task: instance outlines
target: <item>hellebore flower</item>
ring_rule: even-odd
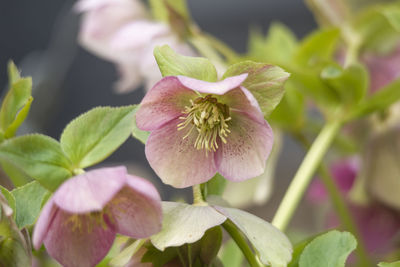
[[[180,188],[186,187],[205,182],[210,179],[218,172],[226,178],[233,181],[240,181],[255,177],[264,172],[266,161],[271,149],[273,141],[273,132],[264,118],[257,101],[249,90],[241,86],[248,76],[247,73],[230,77],[218,82],[207,82],[183,76],[170,76],[162,79],[144,97],[136,114],[136,120],[138,128],[151,132],[146,144],[145,151],[149,163],[164,183]]]
[[[340,161],[332,165],[331,171],[332,175],[350,210],[356,224],[360,232],[362,240],[364,241],[368,252],[375,255],[379,254],[383,254],[390,251],[394,246],[394,236],[400,231],[400,215],[394,211],[376,202],[372,202],[365,204],[358,204],[353,202],[348,195],[355,185],[356,180],[360,167],[359,161],[352,157],[351,159]],[[309,200],[315,203],[323,203],[326,198],[326,190],[320,181],[315,180],[312,184],[308,192]],[[327,227],[334,227],[339,225],[339,220],[334,212],[330,212],[326,218]]]
[[[144,238],[158,232],[161,228],[162,215],[160,197],[153,185],[141,178],[128,175],[125,167],[116,167],[98,169],[79,175],[64,182],[45,205],[37,222],[33,235],[33,245],[38,250],[43,242],[49,254],[63,265],[68,267],[83,266],[95,266],[108,252],[117,233],[135,238]]]
[[[153,56],[153,50],[155,46],[162,44],[168,44],[177,51],[185,55],[195,55],[194,51],[175,34],[167,24],[151,20],[148,11],[141,1],[135,0],[80,0],[75,7],[76,11],[83,13],[82,24],[79,35],[79,42],[85,48],[100,57],[116,64],[121,77],[115,87],[118,92],[128,92],[138,87],[144,79],[146,88],[149,88],[162,78],[156,62]]]

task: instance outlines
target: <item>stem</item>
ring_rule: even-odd
[[[210,44],[206,38],[200,35],[195,36],[189,40],[191,43],[198,51],[201,55],[211,60],[214,64],[218,64],[220,66],[226,69],[226,65],[224,61],[214,48]]]
[[[236,243],[241,250],[251,267],[263,267],[263,265],[259,263],[259,262],[256,256],[253,252],[248,245],[245,238],[242,234],[236,227],[228,218],[222,225]]]
[[[203,206],[208,204],[204,201],[203,196],[201,190],[201,185],[199,184],[197,185],[195,185],[192,187],[193,191],[193,205]]]
[[[322,159],[330,146],[341,125],[341,121],[335,121],[328,122],[321,131],[308,152],[291,183],[278,209],[272,222],[272,224],[282,231],[285,231],[291,219],[313,176]]]

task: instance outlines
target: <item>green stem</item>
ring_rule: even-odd
[[[251,267],[263,267],[263,266],[258,260],[256,256],[253,252],[248,245],[244,236],[243,235],[230,220],[226,220],[222,225],[236,243],[241,250]]]
[[[201,55],[209,59],[220,66],[225,68],[226,67],[226,63],[224,61],[215,49],[210,44],[206,38],[200,35],[196,35],[188,41],[196,48]]]
[[[208,204],[204,201],[203,196],[201,190],[201,185],[199,184],[200,185],[195,185],[192,187],[193,191],[193,205],[198,205],[203,206]]]
[[[285,231],[291,219],[313,176],[322,159],[330,146],[341,125],[341,121],[335,121],[328,122],[321,131],[308,152],[291,183],[278,209],[272,222],[272,224],[282,231]]]

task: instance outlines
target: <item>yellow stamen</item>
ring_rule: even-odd
[[[232,119],[229,115],[229,108],[227,105],[219,103],[216,98],[215,98],[210,95],[198,98],[193,101],[191,99],[191,106],[187,106],[182,114],[187,114],[178,118],[184,121],[177,125],[178,131],[188,127],[189,130],[183,138],[187,138],[192,133],[193,129],[197,130],[198,134],[194,144],[197,150],[204,149],[207,151],[215,151],[218,149],[218,142],[219,138],[223,143],[227,143],[226,138],[230,132],[228,122]]]

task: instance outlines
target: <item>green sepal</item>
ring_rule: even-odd
[[[61,148],[60,144],[55,140],[46,136],[38,134],[33,134],[14,138],[7,140],[0,145],[0,160],[5,161],[14,166],[39,182],[43,186],[52,192],[65,180],[73,175],[71,169],[71,163],[70,161]]]
[[[63,150],[72,162],[74,169],[79,168],[86,168],[102,161],[115,151],[121,145],[126,141],[131,134],[135,124],[134,119],[134,115],[137,105],[121,107],[97,107],[81,115],[68,124],[61,135],[60,142]]]
[[[390,263],[386,262],[382,262],[378,263],[378,267],[400,267],[400,261],[395,261],[397,262],[392,262]]]
[[[154,50],[154,54],[162,75],[163,77],[168,76],[175,76],[180,75],[189,77],[204,81],[213,82],[217,82],[217,72],[214,66],[211,61],[205,58],[197,57],[193,57],[183,56],[173,51],[168,45],[166,45],[159,47],[158,45]]]
[[[267,116],[274,110],[281,100],[284,94],[284,84],[290,74],[279,67],[263,63],[258,63],[251,61],[243,61],[230,66],[223,76],[225,78],[242,74],[247,72],[248,76],[242,84],[242,86],[249,90],[255,97],[264,115]]]

